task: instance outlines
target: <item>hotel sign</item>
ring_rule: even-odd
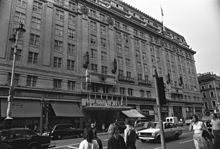
[[[123,106],[123,105],[122,101],[124,100],[113,100],[99,99],[82,99],[82,106],[86,106],[95,107],[99,106],[106,107],[116,107]]]

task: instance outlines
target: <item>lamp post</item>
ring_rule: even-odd
[[[13,44],[14,42],[13,55],[13,61],[12,65],[11,78],[10,82],[9,93],[7,101],[8,102],[6,114],[6,120],[8,120],[12,119],[11,114],[11,104],[13,99],[14,93],[14,85],[15,69],[16,56],[17,50],[17,46],[18,42],[19,34],[23,33],[27,30],[24,29],[24,25],[21,21],[18,28],[16,28],[15,32],[11,38],[8,40],[11,41]]]

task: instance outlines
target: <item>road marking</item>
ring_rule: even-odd
[[[187,143],[193,141],[193,139],[189,140],[181,142],[179,143],[182,144]]]
[[[60,146],[53,147],[53,149],[59,148],[72,146],[81,144],[79,143],[74,143],[76,144],[72,144]]]
[[[68,146],[67,147],[75,149],[78,149],[78,147]]]
[[[162,149],[162,147],[156,147],[158,148],[153,148],[156,149]]]

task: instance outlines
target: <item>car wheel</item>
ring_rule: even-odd
[[[29,149],[41,149],[41,146],[38,144],[34,144],[30,146]]]
[[[174,139],[177,140],[179,139],[179,134],[177,133],[174,135]]]

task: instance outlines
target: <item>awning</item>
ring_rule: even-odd
[[[56,115],[56,116],[61,117],[84,117],[84,116],[81,110],[78,106],[78,105],[74,103],[60,102],[53,102],[55,103],[51,103],[51,105]]]
[[[11,104],[11,109],[12,115],[10,116],[19,118],[23,117],[21,118],[28,117],[40,117],[41,115],[41,108],[40,101],[18,101],[14,100]],[[7,106],[7,102],[6,101],[2,101],[1,104],[1,115],[2,117],[6,117]]]
[[[122,111],[123,115],[124,113],[127,117],[134,118],[141,118],[146,117],[140,113],[135,109],[130,109],[132,110]]]

